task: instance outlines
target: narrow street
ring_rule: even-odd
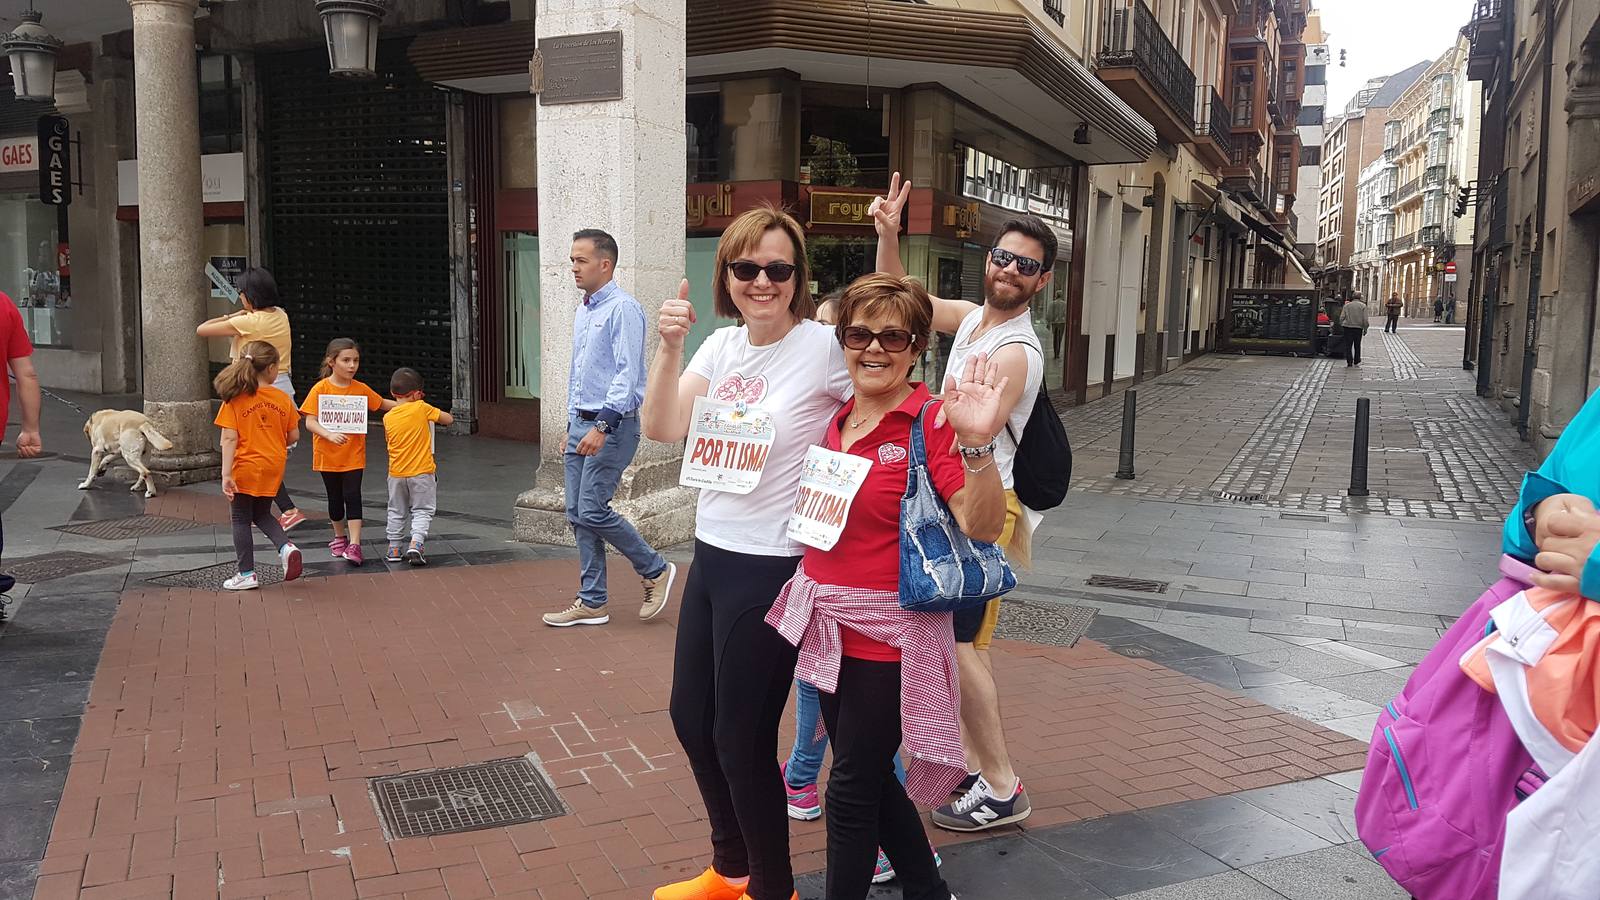
[[[644,625],[625,613],[635,596],[624,587],[611,626],[555,631],[536,621],[571,595],[571,552],[509,541],[511,496],[535,458],[529,446],[467,438],[440,441],[442,516],[427,570],[322,562],[323,521],[297,531],[314,578],[240,597],[211,590],[232,559],[222,499],[206,487],[175,490],[149,502],[108,481],[77,492],[86,450],[59,403],[47,412],[49,460],[0,463],[10,567],[25,582],[0,641],[0,805],[0,896],[25,896],[36,877],[39,897],[490,896],[629,898],[702,865],[708,826],[666,713],[675,615]],[[1355,841],[1350,813],[1372,719],[1439,633],[1494,575],[1500,517],[1531,457],[1459,367],[1460,329],[1421,326],[1373,341],[1361,369],[1326,360],[1211,356],[1139,387],[1137,480],[1114,479],[1122,400],[1113,396],[1066,413],[1076,452],[1076,490],[1039,530],[1035,565],[1005,608],[996,661],[1013,752],[1035,803],[1026,826],[966,839],[930,828],[962,898],[1372,898],[1401,896]],[[568,813],[546,821],[429,838],[387,839],[367,779],[533,753]],[[1372,398],[1371,498],[1345,498],[1354,402]],[[822,823],[794,825],[797,872],[824,867]],[[806,877],[801,896],[817,897],[821,876]],[[311,498],[309,472],[290,481]]]

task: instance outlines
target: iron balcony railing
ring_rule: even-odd
[[[1428,130],[1431,132],[1438,132],[1447,130],[1451,119],[1449,107],[1448,108],[1435,109],[1430,115],[1428,121]]]
[[[1046,14],[1055,22],[1059,25],[1065,25],[1065,14],[1061,0],[1043,0],[1043,8]]]
[[[1445,183],[1448,166],[1440,164],[1427,167],[1423,175],[1423,185],[1425,189],[1441,187]]]
[[[1194,133],[1199,137],[1206,137],[1215,142],[1225,155],[1232,156],[1232,141],[1230,123],[1230,110],[1213,85],[1203,84],[1197,86],[1195,92],[1195,120]]]
[[[1414,178],[1399,187],[1394,196],[1394,203],[1402,202],[1418,193],[1421,181],[1421,178]]]
[[[1416,231],[1393,239],[1388,243],[1388,252],[1392,255],[1401,253],[1415,247],[1417,243],[1418,237]]]
[[[1193,100],[1195,94],[1195,76],[1160,26],[1158,21],[1143,0],[1105,0],[1104,33],[1098,65],[1108,67],[1132,67],[1148,81],[1186,129],[1194,131]]]

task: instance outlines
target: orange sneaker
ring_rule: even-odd
[[[745,884],[732,885],[710,867],[704,873],[693,879],[664,886],[655,890],[652,896],[653,900],[742,900],[745,896]]]
[[[747,893],[740,898],[740,900],[753,900]],[[799,900],[798,891],[793,895],[792,900]]]

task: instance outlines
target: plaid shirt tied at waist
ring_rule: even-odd
[[[918,613],[901,610],[896,593],[818,583],[801,567],[780,593],[765,620],[800,650],[795,676],[830,694],[837,692],[842,654],[841,626],[846,626],[869,638],[897,648],[902,654],[901,720],[907,767],[907,794],[915,801],[926,806],[940,805],[967,774],[959,727],[960,696],[950,613]]]

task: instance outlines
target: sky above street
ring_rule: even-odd
[[[1420,61],[1436,59],[1446,51],[1470,17],[1473,0],[1320,0],[1315,5],[1320,11],[1331,54],[1328,76],[1329,96],[1327,112],[1329,118],[1342,112],[1346,103],[1368,79],[1402,70]],[[1347,67],[1338,66],[1340,49],[1346,51]]]

